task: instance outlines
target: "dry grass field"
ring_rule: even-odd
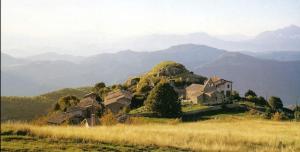
[[[126,144],[140,146],[148,146],[171,147],[196,151],[262,151],[266,152],[279,151],[293,152],[300,151],[300,122],[283,122],[252,119],[248,119],[240,117],[232,117],[227,118],[186,123],[160,124],[162,123],[136,124],[120,124],[112,126],[99,126],[91,128],[88,128],[76,126],[39,126],[23,123],[8,123],[2,124],[1,133],[4,134],[8,132],[21,133],[25,133],[29,136],[41,139],[47,138],[48,139],[59,140],[63,139],[68,140],[76,140],[80,142],[84,141],[89,142],[100,142],[118,144]],[[0,147],[4,146],[8,146],[4,144]]]

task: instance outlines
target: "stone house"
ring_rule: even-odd
[[[189,102],[190,101],[195,104],[199,103],[206,104],[216,104],[224,102],[226,96],[230,96],[232,89],[232,82],[230,81],[225,80],[218,77],[210,77],[203,85],[201,84],[192,84],[185,89],[186,91],[186,98]]]
[[[132,97],[132,95],[129,91],[123,90],[115,90],[117,91],[110,92],[105,98],[104,103],[105,107],[112,111],[114,114],[118,113],[126,107],[128,107],[130,105]]]
[[[232,91],[232,81],[226,80],[216,76],[214,76],[210,78],[215,86],[216,86],[217,90],[218,91],[222,93],[227,97],[229,97],[231,95]]]
[[[99,111],[104,109],[104,106],[99,103],[99,101],[97,101],[97,96],[95,93],[92,93],[85,95],[81,101],[75,106],[71,107],[66,110],[66,112],[61,112],[54,114],[48,119],[48,123],[50,124],[54,124],[59,125],[65,123],[74,124],[78,124],[82,123],[83,120],[90,120],[86,122],[90,122],[87,124],[90,126],[98,125],[96,124],[100,122],[96,119],[98,119],[98,115],[97,117]]]

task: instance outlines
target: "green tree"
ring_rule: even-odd
[[[260,96],[257,98],[257,103],[258,105],[262,105],[263,106],[268,105],[268,102],[266,101],[264,97]]]
[[[106,87],[105,83],[103,82],[98,82],[100,83],[96,83],[94,86],[94,90],[96,91],[100,91],[99,90]]]
[[[177,117],[181,115],[181,104],[179,100],[178,99],[178,95],[174,90],[172,86],[171,86],[167,83],[160,83],[154,87],[151,91],[146,100],[145,105],[148,109],[159,114],[160,116],[167,117]]]
[[[255,92],[249,89],[246,93],[245,91],[245,97],[249,96],[253,96],[256,97],[257,96]]]
[[[55,110],[66,111],[69,107],[77,105],[79,103],[79,99],[77,97],[73,96],[65,96],[60,98],[55,106]]]
[[[279,97],[271,96],[268,101],[269,104],[272,109],[275,110],[282,109],[283,107],[283,105],[281,99]]]

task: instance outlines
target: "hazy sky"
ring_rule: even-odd
[[[71,53],[67,51],[65,52],[59,46],[72,45],[73,39],[81,39],[83,44],[87,41],[101,42],[104,43],[112,39],[153,34],[182,34],[196,32],[205,32],[214,35],[219,35],[240,34],[252,36],[266,30],[271,30],[284,27],[293,24],[300,25],[300,0],[187,0],[84,0],[2,0],[1,16],[2,20],[1,24],[2,48],[5,52],[17,55],[32,54],[39,53],[41,46],[45,41],[49,41],[46,47],[59,48],[62,53]]]

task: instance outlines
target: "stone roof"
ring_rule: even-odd
[[[193,91],[199,91],[203,92],[204,90],[204,85],[198,84],[192,84],[186,88],[186,90]]]
[[[127,101],[131,101],[132,97],[131,93],[129,91],[121,90],[116,90],[118,91],[111,92],[105,97],[104,104],[107,105],[115,102],[119,102],[121,104],[126,104],[126,105],[131,104],[126,102],[126,100],[124,103],[124,100],[119,100],[123,98],[128,99]]]
[[[66,112],[70,112],[79,111],[83,110],[82,107],[77,106],[73,106],[69,108],[68,108]]]
[[[96,101],[97,100],[90,97],[86,97],[88,98],[85,98],[81,100],[80,101],[77,105],[77,106],[81,108],[85,108],[93,105],[96,106],[100,106],[98,102]]]
[[[91,92],[85,95],[84,96],[83,98],[87,98],[90,97],[96,99],[97,94],[93,92]]]

